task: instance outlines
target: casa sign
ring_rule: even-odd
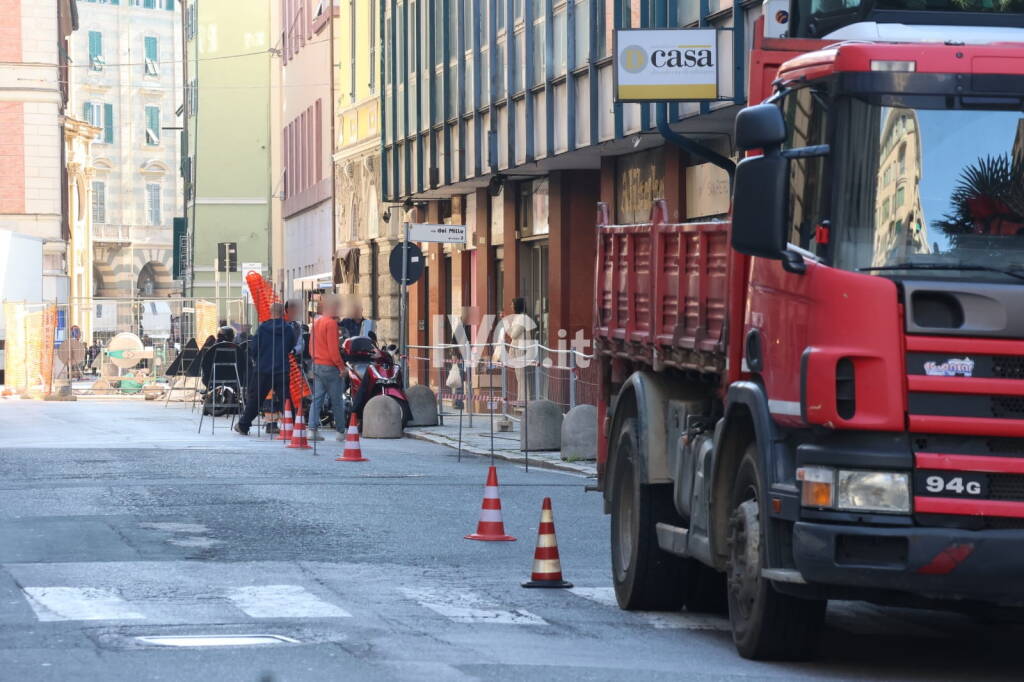
[[[623,102],[679,101],[706,101],[719,99],[717,29],[700,28],[696,29],[620,29],[615,32],[615,87],[616,101]]]

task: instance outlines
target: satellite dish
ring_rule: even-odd
[[[145,348],[140,338],[135,334],[124,332],[118,334],[111,339],[105,351],[110,363],[121,369],[129,369],[137,365],[140,360],[153,357],[153,348]]]

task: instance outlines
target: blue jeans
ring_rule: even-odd
[[[313,364],[314,382],[314,393],[310,413],[310,428],[315,429],[319,427],[320,421],[320,415],[323,405],[325,396],[329,396],[331,408],[334,414],[335,426],[339,431],[344,430],[346,426],[345,421],[346,416],[344,395],[346,384],[346,379],[336,366],[329,365]]]

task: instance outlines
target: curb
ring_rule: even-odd
[[[541,468],[571,473],[590,478],[596,478],[596,463],[590,463],[580,464],[561,461],[555,462],[544,459],[530,458],[529,463],[531,467]],[[430,442],[454,449],[458,448],[458,442],[442,435],[420,432],[411,432],[407,430],[404,435],[409,438]],[[511,455],[497,449],[494,453],[494,458],[525,466],[527,460],[525,456]],[[462,452],[483,457],[490,457],[490,450],[463,444]]]

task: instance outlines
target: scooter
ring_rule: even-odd
[[[408,399],[404,391],[401,365],[396,360],[397,346],[390,344],[381,348],[372,336],[356,336],[345,339],[342,344],[341,353],[348,371],[348,397],[349,409],[357,415],[361,421],[364,407],[369,400],[378,395],[384,395],[396,400],[402,411],[402,426],[405,427],[412,417]]]

